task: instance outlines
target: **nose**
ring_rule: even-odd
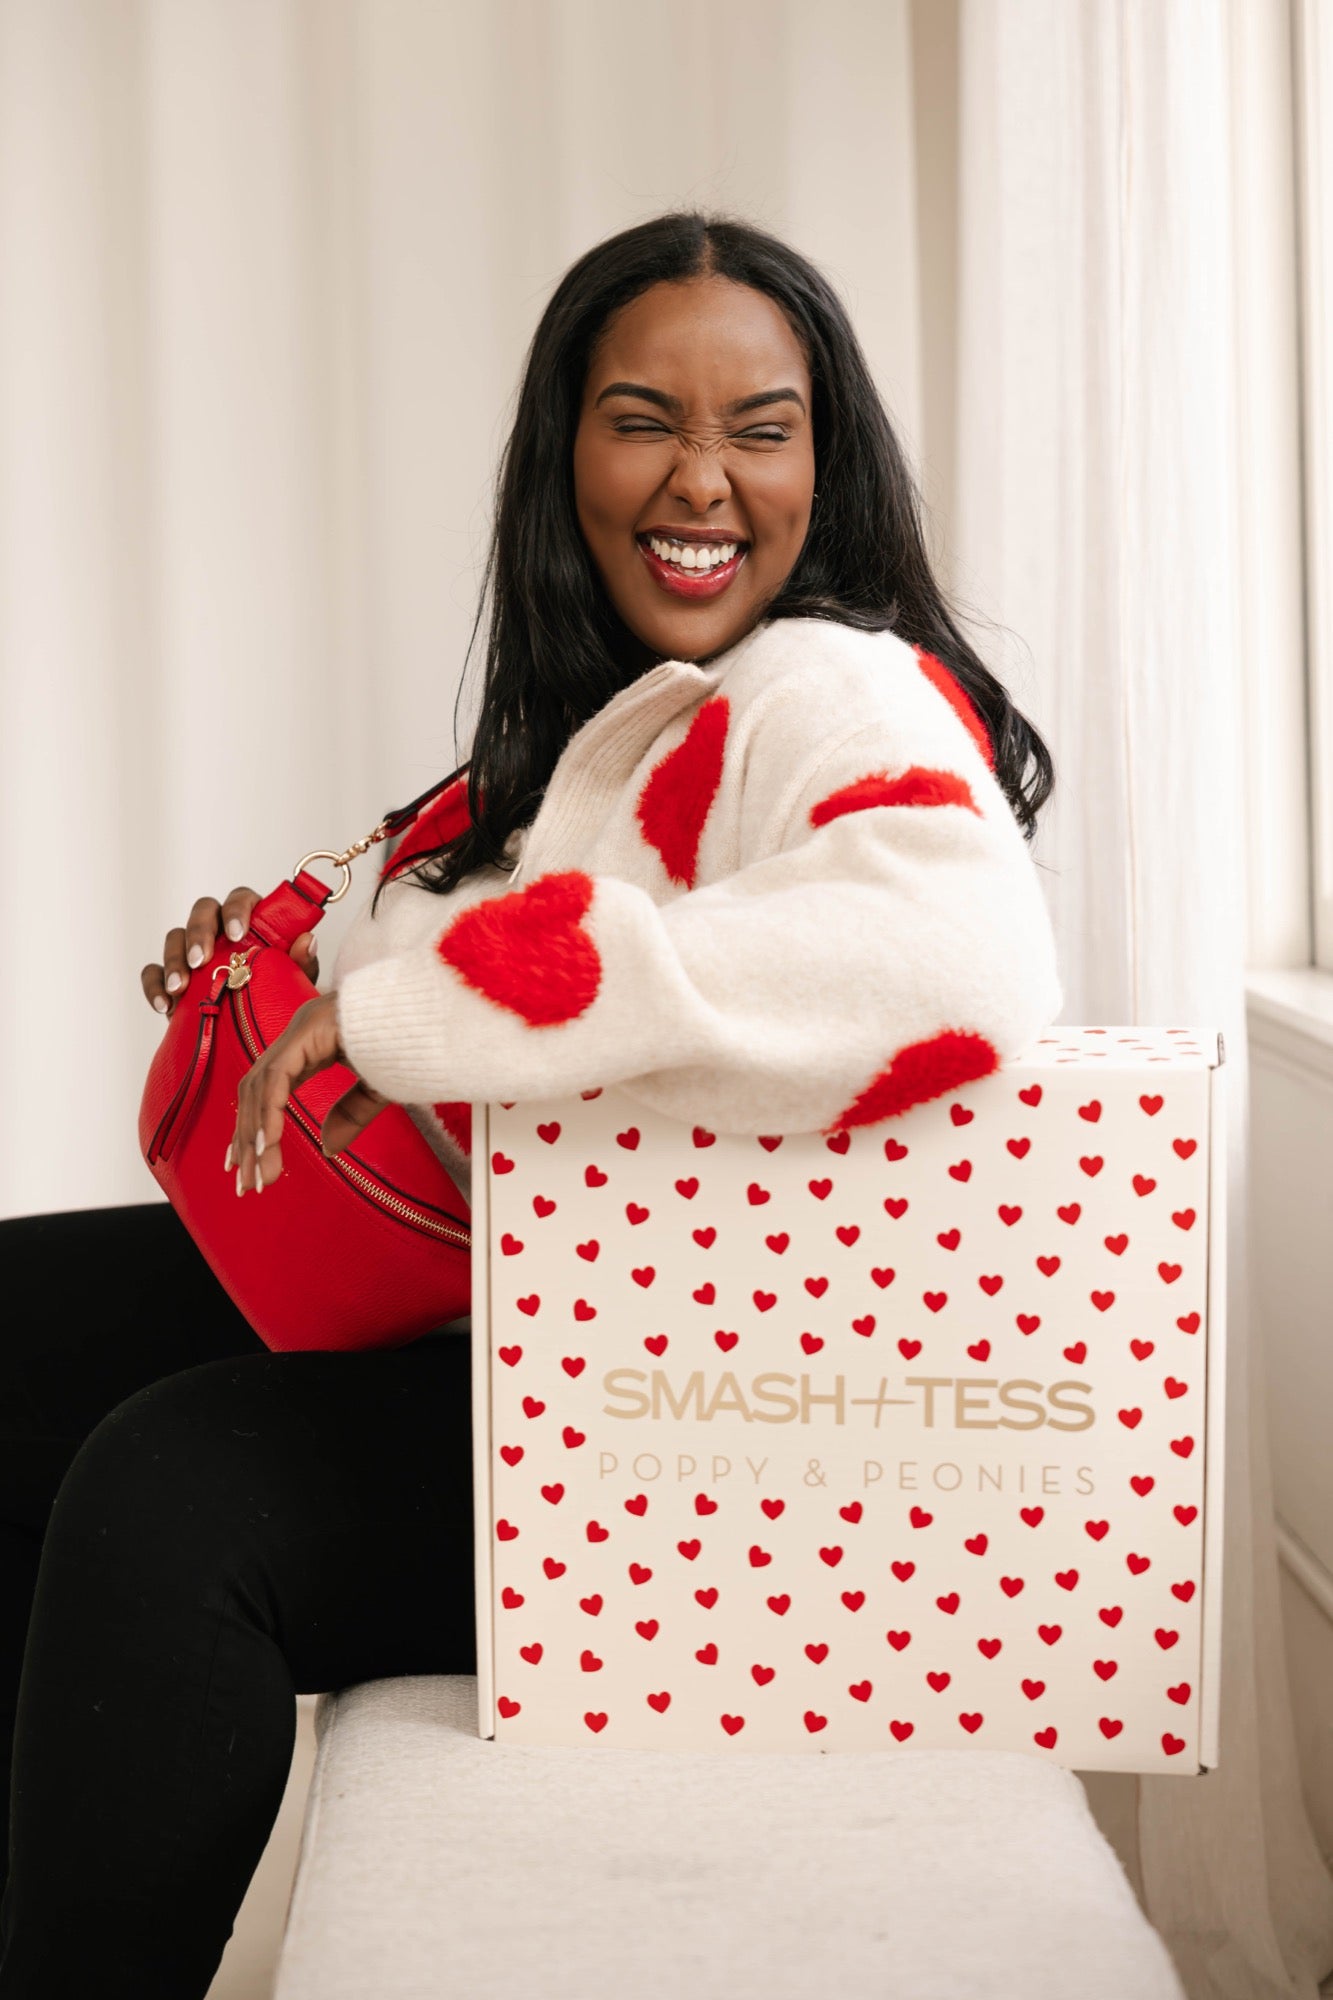
[[[703,446],[681,453],[665,488],[669,497],[682,501],[694,516],[703,517],[716,502],[726,500],[730,495],[730,481],[718,451]]]

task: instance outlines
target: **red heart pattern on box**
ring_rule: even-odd
[[[1202,1628],[1210,1067],[1188,1029],[1055,1029],[1023,1060],[900,1117],[832,1135],[737,1137],[677,1126],[608,1089],[555,1104],[489,1106],[492,1578],[497,1740],[630,1747],[809,1749],[979,1746],[1023,1750],[1074,1768],[1193,1770],[1198,1761]]]

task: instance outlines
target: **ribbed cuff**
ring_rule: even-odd
[[[346,975],[337,990],[337,1016],[340,1042],[353,1069],[378,1092],[399,1103],[424,1103],[462,1098],[468,1094],[457,1075],[444,1076],[441,1055],[452,1045],[447,1016],[449,985],[434,954],[417,951],[373,961]]]

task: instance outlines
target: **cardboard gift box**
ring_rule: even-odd
[[[976,1746],[1042,1755],[1070,1768],[1196,1773],[1217,1763],[1223,1509],[1225,1150],[1222,1040],[1216,1030],[1056,1026],[1014,1063],[900,1116],[835,1135],[724,1135],[661,1117],[611,1087],[553,1101],[473,1106],[473,1386],[479,1731],[499,1742],[691,1749],[855,1750]]]

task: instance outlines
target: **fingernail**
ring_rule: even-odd
[[[229,1141],[224,1162],[224,1171],[230,1171],[233,1165],[233,1144]]]
[[[160,1012],[164,1013],[168,1011],[168,1002],[164,995],[160,995],[154,996],[153,1003],[154,1007]]]
[[[173,971],[167,978],[165,982],[168,992],[173,993],[183,985],[183,977],[177,972]]]
[[[262,1157],[265,1146],[265,1136],[261,1128],[257,1133],[255,1143],[255,1150],[257,1159]]]
[[[240,920],[234,917],[226,925],[227,936],[233,941],[238,941],[243,935],[243,926]]]
[[[197,969],[203,960],[203,947],[197,943],[190,947],[187,953],[187,964],[193,969]]]
[[[242,1169],[238,1166],[236,1172],[236,1191],[238,1198],[242,1193]]]
[[[257,1162],[256,1166],[255,1187],[255,1192],[262,1192],[264,1188],[264,1180],[262,1172]]]

